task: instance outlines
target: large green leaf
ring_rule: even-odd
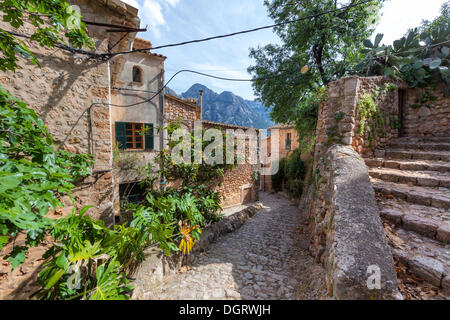
[[[436,69],[441,65],[442,61],[440,58],[438,58],[436,59],[431,62],[429,67],[431,68],[429,69]]]
[[[380,43],[384,36],[384,34],[377,34],[375,39],[374,46],[374,47],[378,47]]]
[[[7,172],[3,173],[0,172],[0,192],[2,192],[6,190],[15,188],[19,186],[22,181],[23,174],[21,173],[11,174],[5,173]]]
[[[374,48],[373,44],[372,43],[369,39],[365,39],[363,43],[365,47],[370,48]]]

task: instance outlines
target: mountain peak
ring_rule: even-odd
[[[203,119],[211,121],[231,124],[252,127],[260,129],[265,129],[269,127],[273,124],[270,118],[268,110],[260,102],[246,100],[230,91],[223,91],[220,95],[202,84],[196,83],[190,87],[187,91],[182,94],[182,98],[194,98],[199,99],[199,91],[203,89],[203,109],[202,111]]]

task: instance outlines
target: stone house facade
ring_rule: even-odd
[[[299,140],[297,131],[293,125],[287,124],[278,124],[267,129],[268,133],[268,137],[264,139],[262,143],[265,145],[264,155],[261,155],[266,158],[263,162],[265,168],[270,168],[271,165],[270,160],[273,156],[281,158],[287,158],[293,151],[299,147]],[[261,189],[268,192],[272,191],[272,184],[270,175],[261,175]],[[272,144],[278,148],[278,155],[273,155]],[[273,140],[274,138],[278,140],[278,144],[273,144]]]
[[[259,186],[255,174],[260,171],[260,152],[259,137],[262,131],[252,128],[239,126],[208,121],[203,120],[202,122],[204,131],[212,128],[220,130],[226,134],[228,129],[236,133],[236,136],[239,136],[239,130],[247,134],[248,130],[254,130],[256,135],[252,137],[245,137],[244,148],[245,146],[245,163],[236,165],[231,171],[226,171],[224,176],[216,190],[220,192],[222,196],[222,207],[225,208],[231,207],[257,200],[258,196]],[[257,158],[252,160],[252,153]],[[251,150],[252,148],[256,148],[256,150]],[[252,141],[249,139],[257,139]]]
[[[157,153],[164,147],[161,127],[163,126],[163,100],[162,95],[156,94],[162,89],[164,82],[164,62],[166,57],[146,51],[132,53],[128,55],[116,85],[113,89],[115,93],[112,108],[112,133],[114,150],[113,154],[114,160],[115,190],[115,214],[119,216],[120,206],[120,200],[138,200],[140,196],[139,187],[136,183],[142,180],[145,173],[143,169],[148,162],[152,162]],[[151,48],[151,42],[140,38],[134,38],[133,49],[142,49]],[[138,104],[130,107],[122,107],[134,104]]]
[[[67,196],[62,199],[66,206],[55,213],[57,217],[70,213],[74,207],[92,206],[88,213],[94,218],[104,220],[107,225],[114,225],[114,188],[112,136],[112,109],[109,104],[114,98],[114,92],[110,89],[116,85],[124,66],[125,56],[118,56],[108,61],[93,59],[85,55],[71,53],[61,50],[43,48],[35,43],[24,40],[41,63],[41,69],[26,60],[19,60],[19,67],[15,73],[9,72],[0,72],[0,82],[7,91],[26,102],[43,119],[57,146],[75,153],[93,153],[95,163],[92,175],[81,181],[72,192],[76,202],[75,206]],[[122,51],[129,50],[133,39],[133,33],[129,33],[119,42],[121,34],[117,32],[107,32],[107,28],[98,24],[106,24],[131,28],[138,28],[141,22],[137,16],[138,10],[118,0],[68,0],[70,4],[80,6],[82,17],[87,23],[88,33],[96,45],[96,52],[106,53],[111,46],[117,43],[115,50]],[[46,250],[45,246],[31,250],[26,263],[12,272],[9,265],[0,265],[0,274],[7,274],[7,278],[1,280],[0,291],[0,299],[10,299],[27,297],[34,289],[26,285],[37,278],[37,269],[41,263],[38,260]],[[17,31],[23,34],[31,34],[33,27],[28,24]],[[0,21],[1,29],[9,30],[10,26]],[[17,239],[16,244],[23,240]]]
[[[224,177],[221,182],[220,186],[216,188],[221,194],[223,200],[221,205],[225,208],[230,207],[256,200],[258,187],[255,185],[254,176],[255,171],[259,171],[258,165],[252,165],[248,159],[247,163],[239,165],[232,170],[226,172]],[[238,126],[201,120],[201,112],[201,106],[197,105],[198,101],[195,99],[182,99],[165,93],[164,98],[164,118],[166,123],[173,122],[180,122],[191,131],[194,129],[194,122],[200,120],[204,131],[211,128],[218,129],[224,132],[227,130],[243,130],[244,132],[252,128]],[[250,141],[247,139],[245,144],[246,156],[250,154]]]
[[[198,103],[197,99],[190,98],[186,99],[181,99],[169,94],[164,94],[164,119],[168,122],[174,122],[181,121],[181,123],[191,130],[192,130],[194,126],[194,122],[201,119],[201,107],[197,105]]]
[[[285,124],[278,124],[267,129],[270,137],[276,131],[278,131],[278,135],[279,143],[278,141],[279,151],[279,157],[284,158],[288,157],[293,151],[299,147],[298,134],[293,125]],[[268,146],[268,151],[270,148]]]

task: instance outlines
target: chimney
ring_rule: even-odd
[[[202,116],[203,102],[203,90],[199,90],[200,100],[200,120],[202,120]]]

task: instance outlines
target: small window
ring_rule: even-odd
[[[138,67],[134,66],[136,67],[133,67],[132,76],[133,78],[133,82],[140,83],[142,83],[142,70]]]
[[[287,133],[286,135],[286,139],[285,144],[286,150],[291,150],[291,133]]]
[[[136,182],[137,183],[120,184],[119,187],[119,195],[121,204],[128,203],[138,204],[141,201],[145,199],[145,189],[143,189],[140,185],[140,183]]]

